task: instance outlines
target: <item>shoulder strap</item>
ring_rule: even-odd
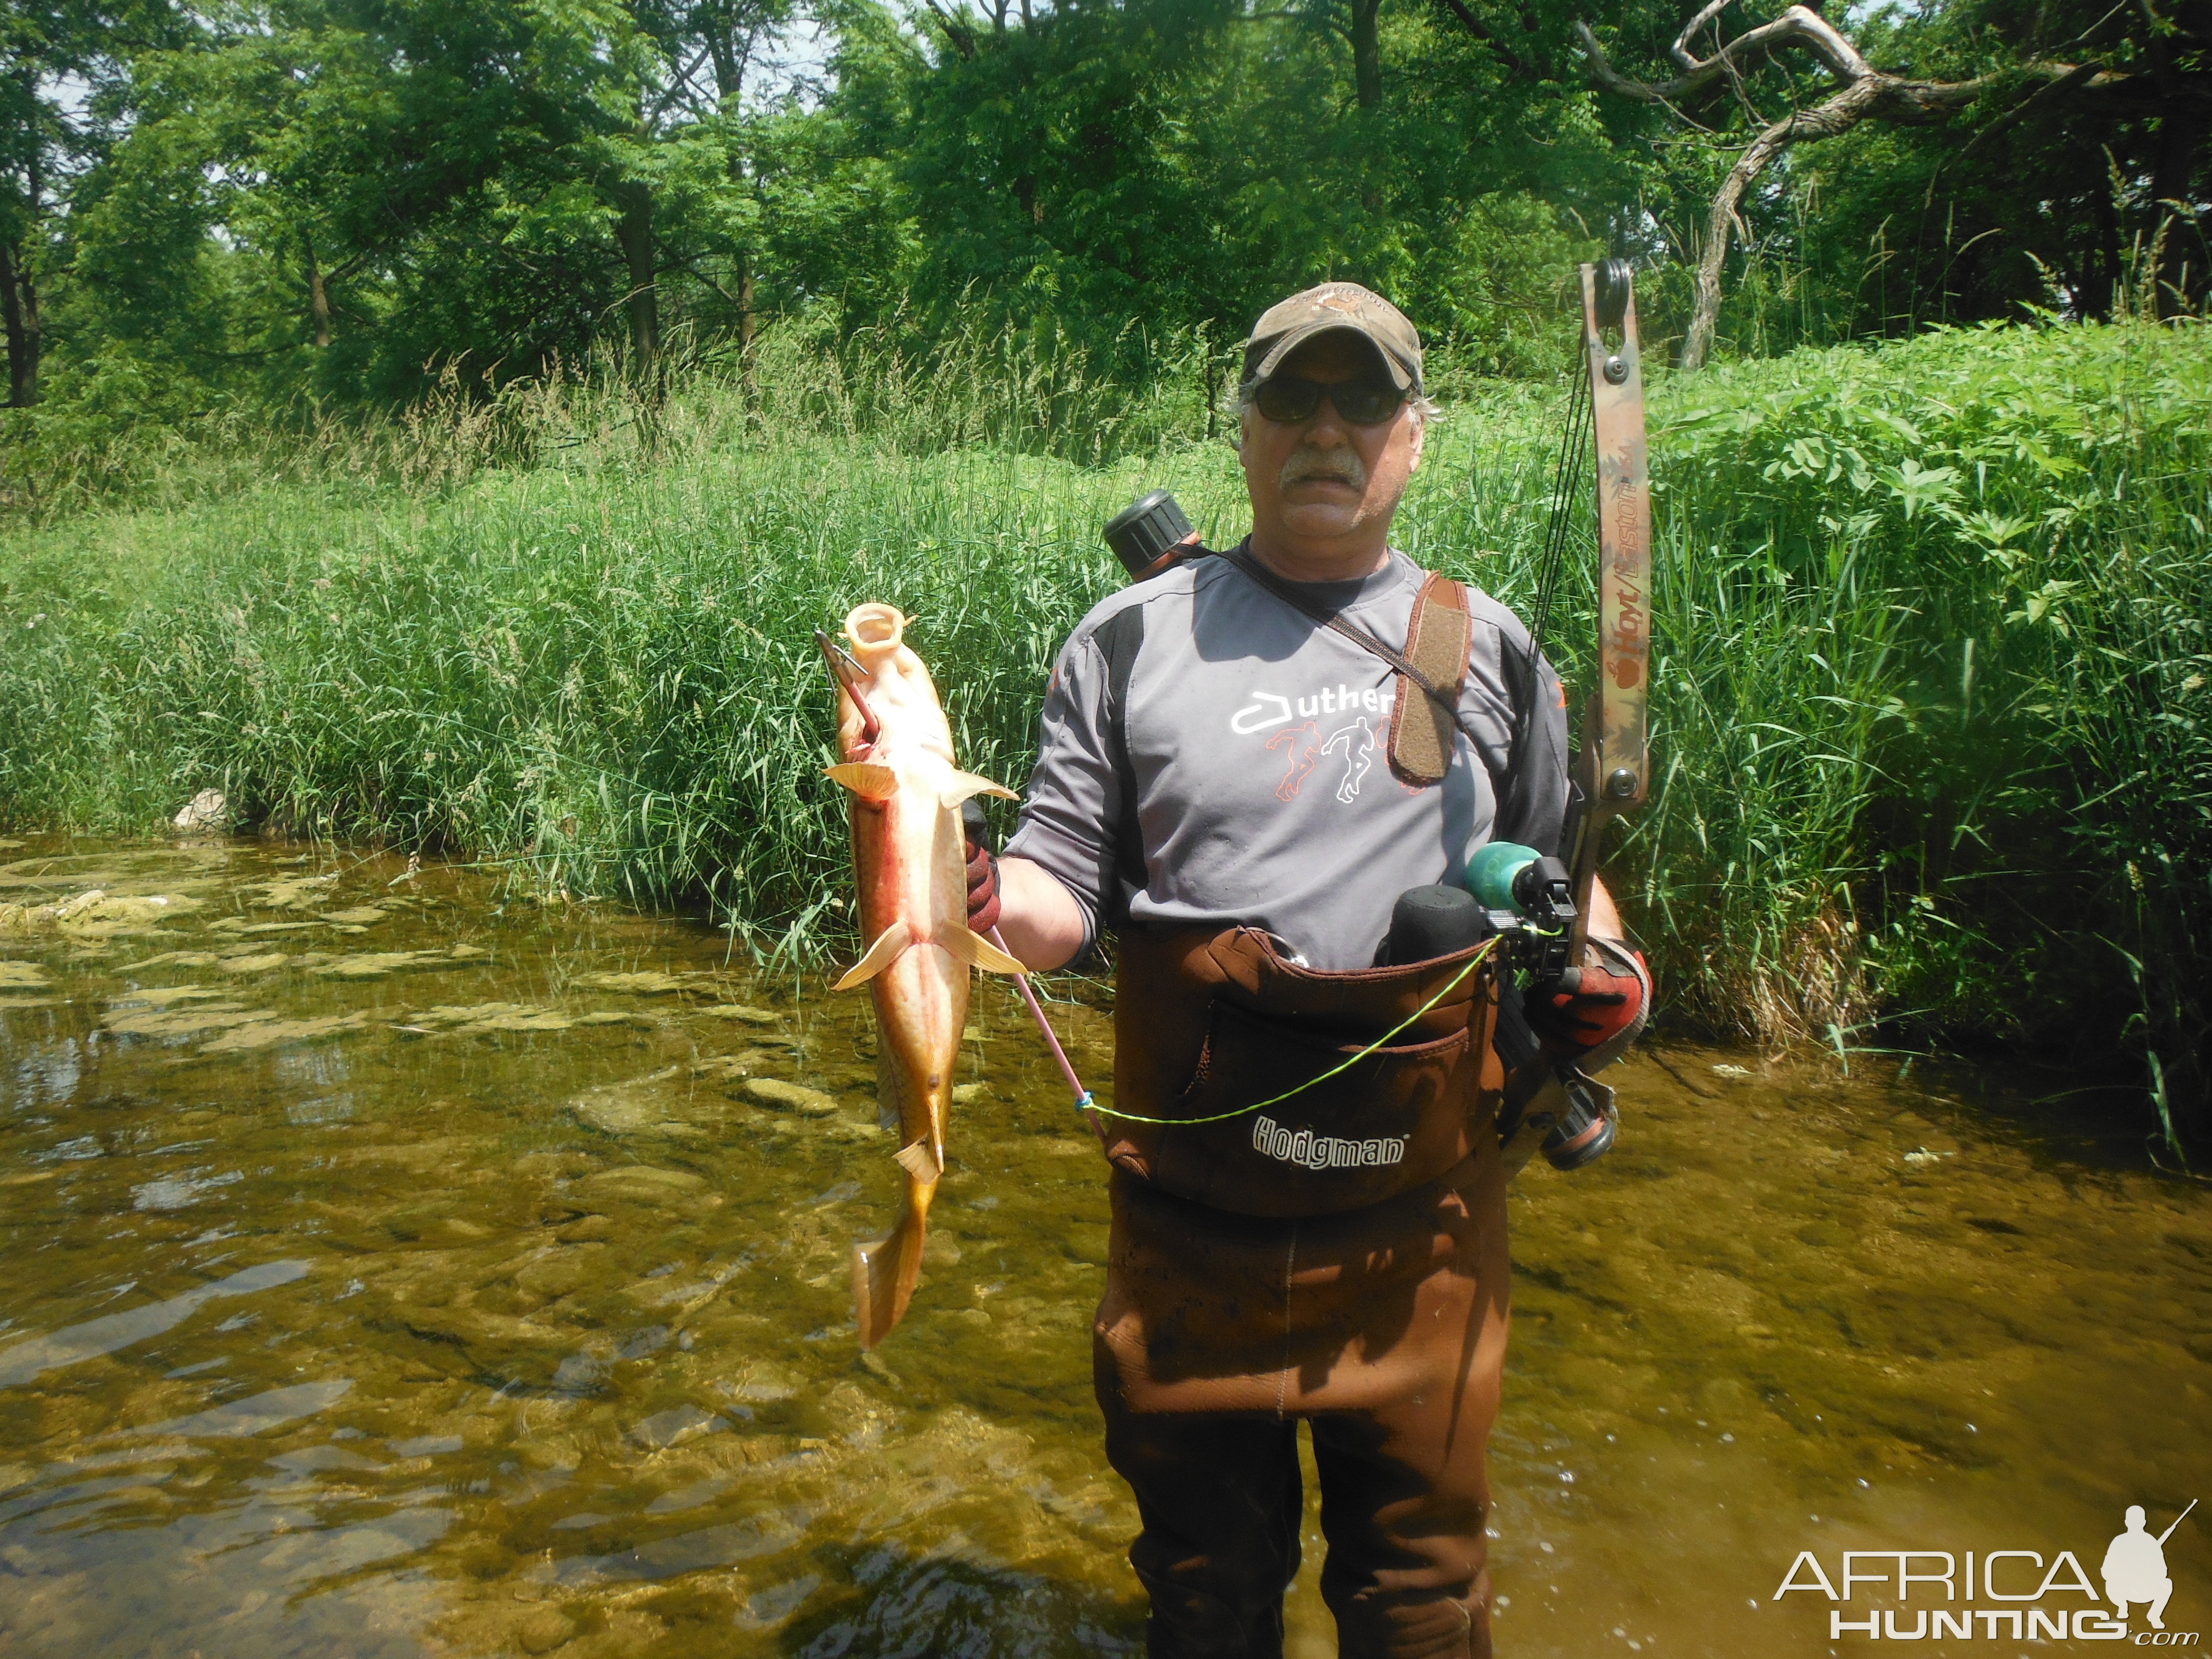
[[[1147,884],[1149,873],[1137,808],[1138,787],[1127,743],[1127,704],[1130,679],[1146,635],[1143,605],[1133,605],[1103,625],[1094,637],[1107,665],[1106,713],[1113,761],[1122,804],[1115,829],[1115,859],[1118,872],[1127,887],[1141,889]]]
[[[1402,684],[1394,704],[1387,751],[1393,772],[1409,785],[1425,786],[1442,781],[1449,771],[1459,700],[1464,688],[1473,638],[1473,618],[1466,591],[1459,582],[1440,574],[1431,574],[1415,599],[1409,618],[1406,653],[1412,667],[1439,687],[1449,688],[1449,705],[1432,696],[1419,700],[1406,695]]]
[[[1236,567],[1261,587],[1318,624],[1332,630],[1383,660],[1414,684],[1438,706],[1449,722],[1473,742],[1475,735],[1457,711],[1457,696],[1440,686],[1419,667],[1373,635],[1314,603],[1259,564],[1241,547],[1216,555]]]

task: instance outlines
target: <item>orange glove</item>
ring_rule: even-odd
[[[1572,992],[1558,987],[1533,986],[1526,996],[1528,1022],[1555,1056],[1577,1062],[1609,1045],[1626,1046],[1624,1040],[1641,1026],[1649,1006],[1650,980],[1643,954],[1623,946],[1594,948],[1580,971],[1578,986]]]

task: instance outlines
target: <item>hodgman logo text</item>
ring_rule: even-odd
[[[1401,1162],[1408,1137],[1387,1137],[1363,1139],[1350,1139],[1316,1134],[1311,1128],[1289,1132],[1263,1115],[1255,1119],[1252,1138],[1253,1148],[1269,1158],[1312,1170],[1383,1166]]]

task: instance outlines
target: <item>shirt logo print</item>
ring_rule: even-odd
[[[1270,726],[1281,725],[1292,719],[1289,698],[1263,691],[1254,691],[1254,702],[1239,709],[1231,720],[1231,731],[1238,735],[1250,735]],[[1269,747],[1274,746],[1271,738]]]
[[[1279,800],[1287,802],[1296,798],[1322,751],[1316,739],[1318,727],[1310,721],[1297,726],[1279,730],[1268,738],[1266,745],[1270,750],[1286,746],[1291,757],[1289,767],[1273,791]]]
[[[1346,774],[1336,792],[1339,801],[1348,805],[1357,799],[1362,781],[1370,769],[1374,735],[1364,717],[1355,723],[1334,732],[1321,747],[1320,753],[1328,754],[1342,748],[1346,761]]]

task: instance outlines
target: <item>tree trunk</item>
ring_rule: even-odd
[[[651,370],[659,358],[659,341],[649,189],[641,182],[630,181],[620,186],[617,198],[622,210],[617,226],[617,240],[624,257],[629,283],[627,301],[632,372],[641,376]]]
[[[1351,0],[1351,40],[1353,52],[1356,100],[1364,110],[1379,107],[1383,99],[1380,62],[1378,16],[1380,0]]]
[[[2168,99],[2160,115],[2160,138],[2153,180],[2157,228],[2153,244],[2158,249],[2156,313],[2161,321],[2188,314],[2191,307],[2191,286],[2202,290],[2203,272],[2200,263],[2197,283],[2187,283],[2185,269],[2194,248],[2191,186],[2197,152],[2207,133],[2206,111],[2196,100]]]
[[[2110,322],[2124,273],[2118,216],[2109,185],[2097,191],[2094,211],[2099,241],[2085,263],[2090,274],[2081,305],[2084,319]]]
[[[9,372],[9,407],[28,408],[35,402],[37,367],[33,345],[34,335],[26,330],[15,248],[0,240],[0,319],[3,319]]]
[[[1693,313],[1682,345],[1680,366],[1686,372],[1701,368],[1713,340],[1721,299],[1721,276],[1732,230],[1739,224],[1739,208],[1748,191],[1774,158],[1792,143],[1833,136],[1855,125],[1887,92],[1889,84],[1881,77],[1868,76],[1811,109],[1784,117],[1766,128],[1736,161],[1713,202],[1698,265]]]
[[[308,283],[314,345],[319,349],[327,348],[331,341],[331,313],[325,280],[311,240],[307,240],[306,246],[308,271]]]

